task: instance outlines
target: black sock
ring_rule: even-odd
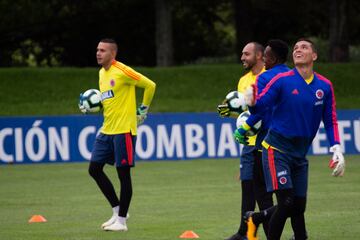
[[[276,193],[278,205],[273,213],[269,222],[268,240],[280,240],[286,220],[292,213],[294,206],[294,198],[293,189],[287,189],[285,190],[278,190]]]
[[[126,217],[130,204],[132,195],[132,185],[130,171],[130,167],[118,167],[117,170],[121,185],[120,196],[120,207],[119,216],[124,217]]]
[[[294,200],[294,209],[293,213],[291,217],[291,223],[294,233],[295,239],[298,240],[303,240],[307,239],[307,235],[306,231],[304,214],[306,206],[306,197],[295,197]]]
[[[267,192],[264,176],[262,164],[262,153],[258,151],[255,151],[254,154],[255,158],[254,159],[254,171],[253,169],[254,175],[253,179],[255,198],[257,203],[259,207],[260,212],[261,211],[265,210],[265,214],[262,215],[267,215],[267,214],[269,210],[265,209],[270,209],[273,205],[273,201],[272,194],[271,192]],[[266,216],[262,217],[261,221],[257,221],[256,218],[258,217],[253,217],[253,222],[258,226],[260,222],[261,223],[263,224],[263,228],[266,235],[267,235],[268,231],[270,217],[265,218],[265,217]]]
[[[242,190],[241,209],[241,215],[240,226],[238,232],[241,236],[246,236],[247,229],[247,225],[244,218],[246,212],[255,210],[255,200],[253,188],[253,184],[252,180],[243,180],[245,181],[241,181]]]
[[[90,175],[96,182],[98,186],[112,207],[115,207],[119,205],[119,200],[116,194],[113,186],[111,182],[104,172],[103,170],[104,164],[94,162],[90,162],[89,168],[88,170]]]
[[[277,206],[273,206],[269,208],[259,212],[256,212],[252,215],[254,224],[258,226],[259,225],[262,223],[267,222],[269,221],[273,213],[276,209]]]

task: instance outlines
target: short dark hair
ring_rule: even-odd
[[[101,39],[100,42],[114,44],[115,45],[115,49],[117,53],[118,48],[117,44],[115,40],[111,38],[103,38],[105,39]]]
[[[250,42],[254,44],[255,48],[255,53],[261,52],[262,56],[264,52],[264,46],[261,44],[257,42]]]
[[[288,44],[282,40],[278,39],[271,39],[273,40],[269,40],[267,45],[271,48],[271,50],[279,63],[285,63],[287,59],[289,50]]]
[[[312,50],[316,53],[317,53],[317,49],[314,42],[308,38],[302,37],[303,38],[299,38],[296,42],[296,43],[301,41],[305,41],[309,43],[310,43]]]

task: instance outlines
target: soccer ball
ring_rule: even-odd
[[[80,100],[79,104],[85,108],[87,112],[96,113],[94,112],[99,112],[102,108],[101,98],[101,94],[99,90],[95,89],[88,89],[90,90],[86,90],[83,94],[80,95]]]
[[[230,111],[234,112],[241,113],[247,110],[247,106],[245,100],[245,98],[243,94],[237,91],[233,91],[229,93],[228,93],[225,98],[230,110]]]
[[[239,128],[242,124],[246,122],[246,121],[250,116],[251,115],[249,111],[244,111],[246,112],[241,113],[237,119],[236,123],[236,127]],[[260,129],[262,121],[260,120],[248,131],[247,131],[246,135],[249,136],[253,136],[257,134]]]

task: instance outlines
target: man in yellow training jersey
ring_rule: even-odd
[[[99,89],[102,95],[103,114],[104,119],[100,134],[97,136],[92,153],[89,168],[89,173],[96,182],[98,186],[112,207],[113,212],[112,217],[101,225],[102,229],[108,231],[128,231],[126,221],[132,195],[132,187],[130,169],[135,165],[134,158],[134,154],[137,130],[137,125],[142,123],[145,119],[155,91],[155,83],[143,75],[122,63],[115,60],[117,52],[117,45],[115,41],[111,39],[104,39],[99,42],[97,49],[96,56],[98,64],[102,66],[99,72]],[[105,163],[115,165],[120,182],[120,198],[118,198],[112,183],[103,171]],[[142,104],[136,109],[135,87],[144,88]]]
[[[241,217],[239,229],[235,234],[225,240],[247,240],[247,225],[245,221],[245,214],[249,211],[254,211],[256,203],[256,201],[260,209],[266,209],[273,205],[272,199],[272,195],[266,192],[266,187],[263,178],[261,160],[261,152],[258,152],[255,146],[256,135],[248,138],[248,145],[244,145],[240,157],[240,176],[242,193],[241,210]],[[260,44],[256,42],[250,42],[243,47],[241,59],[244,69],[248,71],[245,75],[240,78],[237,90],[242,93],[251,85],[255,83],[257,76],[264,72],[265,70],[263,58],[264,47]],[[225,107],[223,109],[220,104],[218,108],[220,116],[225,117],[232,116],[229,109]],[[263,231],[267,232],[267,226],[265,226]]]

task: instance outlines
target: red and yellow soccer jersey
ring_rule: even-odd
[[[109,135],[127,133],[131,132],[132,135],[136,135],[137,131],[136,104],[135,87],[145,88],[143,103],[144,105],[149,106],[153,97],[155,89],[155,83],[151,81],[151,80],[122,63],[114,60],[111,66],[108,70],[101,68],[99,72],[99,88],[102,95],[103,112],[104,120],[101,132]]]
[[[265,68],[264,68],[256,75],[252,73],[254,72],[250,71],[248,73],[241,77],[238,83],[238,92],[244,93],[248,86],[255,84],[257,76],[265,71]],[[248,141],[250,146],[254,146],[255,145],[256,137],[257,136],[250,136]]]

